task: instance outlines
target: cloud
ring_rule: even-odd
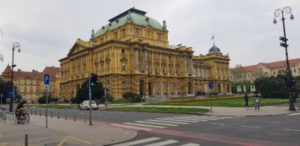
[[[115,0],[105,1],[91,0],[87,1],[75,0],[29,0],[25,1],[17,0],[2,0],[0,7],[0,27],[3,32],[3,37],[0,38],[0,54],[3,54],[4,60],[0,65],[0,70],[3,70],[7,64],[11,63],[11,51],[12,43],[16,41],[21,43],[22,52],[16,55],[16,62],[21,70],[30,70],[35,69],[41,71],[46,66],[59,66],[58,59],[64,58],[78,37],[88,41],[92,29],[96,30],[107,24],[109,19],[133,6],[137,8],[148,12],[147,15],[161,22],[166,19],[169,32],[169,40],[170,44],[177,44],[181,43],[193,47],[195,53],[193,55],[206,54],[212,45],[210,38],[214,32],[216,39],[216,45],[225,53],[229,53],[231,60],[231,66],[238,64],[248,65],[260,62],[268,62],[278,60],[284,60],[284,49],[279,46],[279,36],[282,35],[282,24],[278,23],[277,25],[272,25],[273,14],[276,8],[281,8],[288,5],[292,7],[295,20],[293,21],[287,20],[287,34],[289,41],[289,52],[290,58],[295,58],[299,57],[300,51],[300,45],[297,39],[300,33],[299,27],[300,6],[300,2],[293,0],[225,0],[163,0]]]

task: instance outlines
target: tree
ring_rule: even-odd
[[[4,81],[0,80],[0,97],[2,94],[2,103],[6,103],[6,100],[4,99],[8,98],[9,93],[11,90],[11,82]],[[15,90],[16,92],[16,97],[18,96],[17,91],[18,90]],[[14,88],[16,89],[16,87]],[[1,100],[0,102],[1,104]]]
[[[82,102],[84,100],[89,100],[89,90],[88,83],[89,85],[89,80],[87,79],[81,86],[77,91],[76,96],[76,97],[71,100],[73,103],[77,103],[78,104]],[[103,84],[98,82],[94,87],[91,87],[92,95],[92,99],[95,100],[101,100],[104,96],[104,89],[102,85]]]
[[[260,78],[255,80],[255,86],[257,91],[261,93],[262,97],[269,98],[288,98],[288,92],[285,80],[286,80],[286,76],[280,75],[276,77],[266,77]]]

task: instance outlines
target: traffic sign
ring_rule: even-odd
[[[13,93],[12,91],[8,93],[8,97],[14,97],[14,91]]]
[[[208,86],[209,84],[209,88],[212,89],[213,89],[213,82],[214,81],[210,80]]]
[[[50,81],[50,75],[49,74],[45,74],[44,77],[44,83],[45,85],[49,85]]]

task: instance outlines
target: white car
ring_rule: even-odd
[[[79,109],[82,110],[89,110],[90,108],[89,104],[89,100],[85,100],[79,105]],[[98,106],[94,100],[91,100],[91,109],[98,110]]]

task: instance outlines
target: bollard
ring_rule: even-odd
[[[65,112],[64,116],[65,114],[65,120],[67,120],[67,114],[65,110],[64,114]]]
[[[28,146],[28,134],[25,134],[25,146]]]
[[[35,117],[37,114],[37,112],[35,108]]]
[[[75,111],[74,116],[74,121],[78,120],[77,119],[77,115]]]
[[[4,124],[6,124],[7,116],[6,112],[5,114],[5,119]]]
[[[42,116],[41,109],[39,109],[39,115]]]
[[[57,119],[61,118],[60,117],[59,110],[57,113]]]
[[[18,120],[14,118],[18,118],[14,116],[16,115],[12,114],[10,115],[13,117],[13,121],[14,121]]]

